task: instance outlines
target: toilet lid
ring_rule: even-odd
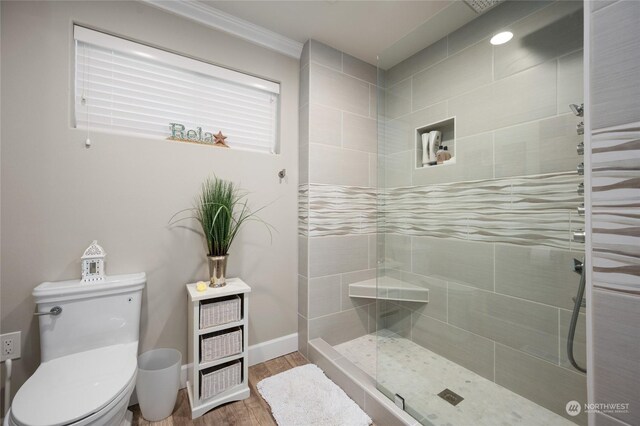
[[[13,419],[21,426],[53,426],[64,425],[77,421],[98,411],[107,405],[120,394],[135,375],[137,367],[137,342],[126,344],[114,345],[61,357],[42,363],[35,372],[18,391],[12,403],[11,410]]]

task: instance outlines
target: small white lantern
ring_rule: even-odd
[[[82,265],[82,280],[85,282],[96,282],[104,280],[105,272],[104,259],[105,261],[106,254],[103,248],[94,240],[91,244],[85,251],[81,259]]]

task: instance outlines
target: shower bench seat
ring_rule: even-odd
[[[349,284],[349,296],[352,297],[415,302],[428,303],[429,299],[429,290],[420,286],[386,276],[378,278],[378,283],[376,283],[376,278]]]

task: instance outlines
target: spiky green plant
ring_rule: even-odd
[[[258,221],[264,224],[271,234],[271,226],[255,215],[265,207],[252,212],[247,205],[246,194],[242,191],[232,182],[215,177],[208,178],[203,182],[200,193],[197,197],[193,208],[181,211],[191,211],[193,216],[200,224],[205,237],[209,256],[223,256],[228,254],[230,247],[242,225],[250,220]],[[179,211],[170,222],[180,213]]]

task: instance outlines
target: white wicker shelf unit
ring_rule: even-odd
[[[193,419],[201,416],[211,409],[228,402],[246,399],[250,394],[248,383],[248,304],[251,288],[239,278],[227,279],[227,286],[220,288],[208,288],[203,292],[198,292],[195,284],[187,284],[188,300],[188,366],[187,389]],[[228,331],[237,337],[237,330],[241,330],[242,338],[241,352],[229,354],[229,342],[219,339],[222,343],[219,352],[212,352],[208,345],[207,353],[223,354],[223,357],[207,361],[203,359],[204,354],[201,349],[202,339],[212,338]],[[222,324],[201,324],[201,309],[208,312],[207,319],[229,321]],[[211,312],[210,309],[225,309],[225,312]],[[208,397],[205,392],[219,392]],[[234,314],[239,302],[239,315]],[[216,380],[225,382],[213,385]],[[231,345],[233,349],[238,345]],[[204,382],[209,386],[203,386]]]

